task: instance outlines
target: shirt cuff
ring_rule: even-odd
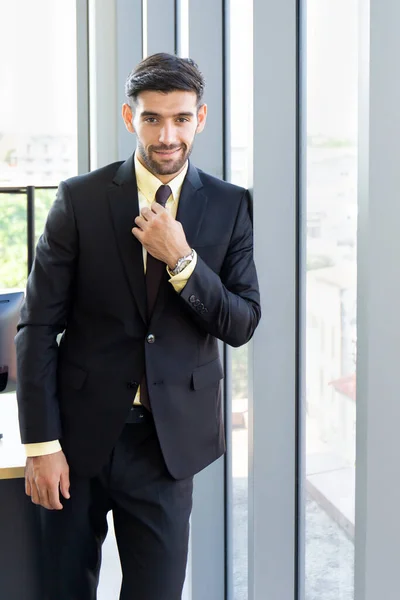
[[[53,441],[38,443],[25,444],[26,457],[34,457],[46,455],[54,453],[61,451],[61,446],[58,440]]]
[[[194,250],[194,256],[192,260],[181,272],[176,275],[172,276],[167,266],[167,270],[170,276],[169,282],[171,283],[177,293],[182,291],[187,283],[195,268],[197,263],[197,254]]]

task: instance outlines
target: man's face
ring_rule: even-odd
[[[183,91],[174,91],[167,93],[152,91],[145,91],[138,95],[133,112],[128,104],[124,104],[122,112],[126,127],[131,132],[137,134],[137,149],[140,161],[154,174],[162,180],[179,173],[183,168],[192,150],[196,133],[201,132],[205,125],[207,110],[206,104],[197,109],[197,98],[195,92]]]

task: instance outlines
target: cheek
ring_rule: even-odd
[[[192,146],[195,137],[197,128],[197,123],[196,125],[192,126],[184,132],[182,132],[181,140],[188,146]]]
[[[157,134],[155,130],[155,129],[149,131],[146,127],[140,127],[135,130],[136,132],[137,137],[142,145],[146,147],[153,144],[157,142]]]

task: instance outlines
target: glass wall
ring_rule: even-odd
[[[306,176],[307,236],[306,269],[306,388],[305,392],[306,452],[306,546],[305,553],[306,571],[305,600],[353,600],[355,497],[355,435],[356,401],[355,369],[356,359],[357,157],[358,0],[305,0],[306,20],[306,59],[305,70],[307,134],[307,158],[303,170]]]
[[[230,121],[229,126],[230,147],[227,152],[230,159],[228,167],[229,178],[232,183],[247,188],[251,187],[252,177],[252,86],[253,39],[252,0],[230,0],[229,24],[229,88],[228,92]],[[232,397],[232,422],[231,441],[232,455],[231,459],[232,471],[232,531],[227,534],[231,536],[233,568],[233,579],[232,600],[246,600],[248,596],[248,384],[248,346],[231,349]]]
[[[28,271],[28,251],[27,198],[26,191],[22,190],[17,193],[0,193],[0,289],[18,288],[24,289]],[[34,242],[35,246],[43,230],[47,215],[55,196],[55,188],[53,189],[35,189],[34,196],[34,227],[35,237]]]
[[[0,98],[0,186],[29,185],[57,185],[60,180],[75,174],[77,170],[77,124],[76,41],[76,2],[72,0],[65,2],[55,2],[51,0],[15,0],[11,2],[2,0],[0,4],[0,21],[3,25],[0,40],[0,53],[5,59],[0,62],[0,76],[2,91]]]
[[[27,203],[26,194],[0,194],[0,291],[6,289],[17,287],[24,288],[27,276]]]
[[[12,2],[0,1],[0,20],[4,25],[0,41],[0,54],[8,59],[0,62],[0,79],[2,83],[0,101],[0,288],[24,287],[27,274],[27,197],[24,189],[19,193],[6,193],[9,188],[31,186],[57,186],[60,181],[77,173],[77,99],[76,2],[72,0],[65,2],[17,0]],[[55,190],[36,189],[34,210],[35,244],[42,231],[49,208],[54,198]]]
[[[77,124],[76,1],[56,2],[52,0],[0,0],[0,21],[2,25],[0,40],[0,79],[1,83],[0,106],[0,292],[11,289],[24,290],[28,272],[28,231],[27,186],[34,186],[33,220],[34,246],[42,232],[47,215],[55,196],[55,189],[38,189],[42,186],[57,186],[59,181],[77,173]],[[15,393],[1,394],[1,431],[4,435],[2,446],[3,456],[25,456],[19,442]]]

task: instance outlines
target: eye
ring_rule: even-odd
[[[190,122],[189,121],[189,119],[185,117],[180,117],[176,120],[180,123]]]
[[[154,117],[149,117],[145,119],[145,122],[148,123],[152,124],[157,122],[157,119]]]

